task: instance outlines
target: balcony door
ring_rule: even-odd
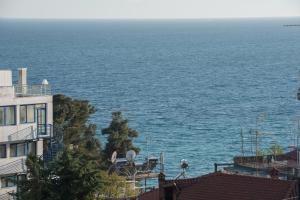
[[[37,108],[37,131],[38,135],[47,135],[46,117],[46,108]]]

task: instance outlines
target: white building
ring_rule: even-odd
[[[24,177],[26,172],[25,160],[28,153],[33,153],[39,156],[43,155],[47,143],[47,139],[51,138],[52,134],[53,116],[53,106],[50,88],[46,80],[43,81],[43,84],[37,85],[31,85],[27,84],[27,68],[20,68],[18,72],[19,74],[18,84],[14,85],[12,79],[12,70],[0,70],[0,180],[0,198],[10,192],[16,190],[16,181]],[[36,80],[41,82],[43,80]]]

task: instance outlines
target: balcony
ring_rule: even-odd
[[[15,141],[34,140],[42,138],[51,138],[53,135],[53,125],[49,124],[45,124],[47,125],[43,125],[31,126],[15,132],[15,133],[9,135],[8,137],[8,141],[12,142]]]
[[[1,160],[0,165],[0,176],[12,174],[19,174],[26,173],[27,169],[25,163],[25,158],[17,158],[15,159],[9,159]]]
[[[50,85],[42,85],[44,84],[38,85],[20,85],[16,84],[12,86],[0,86],[0,96],[3,97],[10,97],[14,96],[21,97],[42,96],[52,95],[50,94],[52,94]]]
[[[51,86],[49,85],[42,85],[44,84],[38,85],[19,85],[17,84],[13,86],[15,90],[15,95],[18,97],[38,96],[42,96],[51,95]]]

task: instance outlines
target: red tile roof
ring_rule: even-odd
[[[296,181],[289,181],[274,179],[258,177],[240,175],[228,174],[217,172],[200,177],[191,179],[174,180],[170,180],[162,182],[162,188],[168,188],[172,187],[174,192],[176,192],[177,196],[177,200],[281,200],[286,199],[292,197],[296,197]],[[139,199],[141,200],[158,200],[158,190],[151,194],[151,193],[146,196]],[[151,197],[149,196],[154,195]]]
[[[281,200],[295,195],[296,187],[296,181],[287,181],[256,177],[237,175],[228,174],[220,173],[214,173],[200,178],[199,182],[183,189],[179,195],[179,200],[206,200],[213,199],[222,200]]]
[[[293,150],[289,152],[288,151],[285,155],[285,158],[289,160],[295,160],[296,162],[297,158],[297,150]]]

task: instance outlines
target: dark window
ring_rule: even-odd
[[[15,125],[16,123],[15,106],[3,106],[5,107],[0,107],[0,126]]]
[[[36,154],[36,142],[30,142],[26,143],[18,143],[10,144],[10,157],[15,157],[24,156],[30,153],[35,154]]]
[[[20,108],[20,123],[34,123],[35,121],[35,105],[21,105]]]
[[[32,154],[36,155],[36,142],[30,142],[28,143],[27,144],[27,150],[26,154]]]
[[[4,115],[5,117],[4,112],[4,107],[0,107],[0,126],[4,126],[5,124]]]
[[[10,144],[10,157],[16,157],[17,155],[17,144]]]
[[[0,158],[6,158],[6,144],[2,144],[1,146],[0,144]]]
[[[17,177],[17,181],[21,181],[26,180],[26,175],[24,174],[19,175]]]
[[[7,177],[2,177],[1,180],[1,187],[3,188],[16,186],[17,181],[17,177],[15,176],[5,176]]]

